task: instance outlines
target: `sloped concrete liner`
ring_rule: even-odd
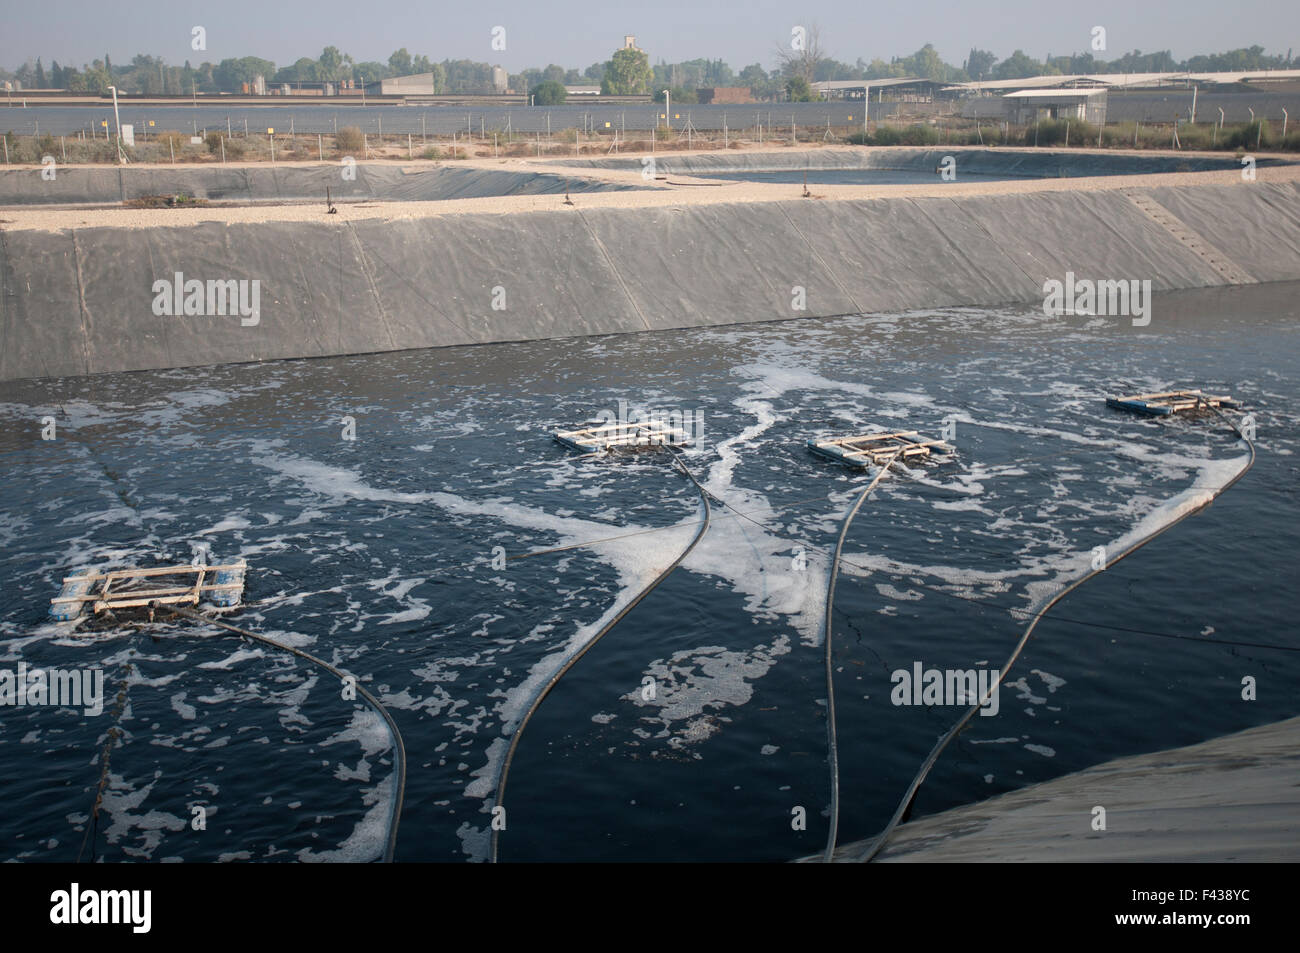
[[[42,178],[40,169],[0,169],[0,206],[119,204],[130,199],[156,195],[185,195],[193,198],[236,203],[325,201],[327,187],[335,202],[374,200],[397,201],[433,201],[475,197],[598,191],[623,191],[638,187],[547,173],[440,166],[424,169],[408,169],[359,162],[348,170],[356,178],[344,179],[342,166],[336,162],[320,166],[250,167],[201,166],[191,167],[57,168],[53,182]]]
[[[980,802],[915,819],[900,826],[875,862],[978,862],[982,863],[1067,862],[1295,862],[1300,859],[1300,821],[1294,808],[1296,787],[1300,782],[1300,718],[1294,718],[1185,747],[1114,760],[1046,782],[1038,783]],[[836,861],[858,859],[873,845],[870,839],[838,848]],[[1106,831],[1091,830],[1093,806],[1107,807]],[[801,859],[818,863],[821,855]]]
[[[990,174],[1044,178],[1145,174],[1240,169],[1240,160],[1234,155],[1221,156],[1118,153],[1114,155],[1085,152],[957,147],[940,147],[919,149],[865,147],[855,150],[713,153],[659,153],[654,156],[656,172],[705,177],[711,172],[735,173],[816,170],[904,170],[933,173],[947,155],[955,159],[957,174]],[[578,168],[628,170],[644,168],[641,155],[622,157],[554,160],[547,163]],[[1257,160],[1259,166],[1295,164],[1291,161],[1266,156]]]
[[[1049,278],[1149,279],[1157,291],[1220,285],[1227,281],[1182,239],[1141,211],[1124,189],[942,198],[767,202],[646,208],[569,208],[504,215],[470,214],[409,219],[245,224],[206,223],[190,227],[0,231],[0,379],[68,375],[703,326],[866,312],[1042,301],[1042,283]],[[1186,227],[1259,280],[1300,280],[1300,194],[1294,184],[1191,185],[1146,191]],[[153,315],[154,281],[184,279],[260,281],[260,321],[242,327],[240,317]],[[793,309],[796,288],[806,294],[807,311]],[[492,308],[496,288],[503,289],[505,309]]]

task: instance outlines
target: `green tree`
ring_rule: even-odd
[[[788,99],[792,102],[808,102],[817,101],[818,97],[811,87],[808,81],[804,76],[797,74],[788,78],[785,84],[785,88]]]
[[[1043,64],[1029,57],[1021,50],[1017,49],[1005,60],[997,64],[994,70],[992,78],[1000,80],[1023,78],[1041,75],[1043,71]]]
[[[246,82],[251,84],[258,75],[268,78],[273,78],[275,74],[275,66],[273,62],[255,57],[245,57],[237,59],[227,59],[220,62],[213,70],[213,78],[219,89],[226,92],[240,92],[241,84]]]
[[[927,44],[910,56],[903,59],[904,74],[942,82],[951,79],[956,70],[944,62],[931,44]]]
[[[633,48],[624,48],[616,51],[606,66],[606,70],[601,83],[602,93],[608,95],[642,95],[648,92],[653,75],[646,52]]]
[[[388,59],[388,65],[394,76],[403,76],[412,74],[412,58],[408,51],[404,47],[395,51]]]
[[[359,86],[363,81],[368,84],[390,77],[391,72],[386,64],[371,61],[360,63],[352,64],[350,68],[351,76]]]
[[[996,55],[991,52],[972,48],[965,66],[966,71],[972,79],[978,81],[992,73],[993,68],[997,61]]]
[[[335,46],[328,46],[323,51],[317,62],[318,66],[317,72],[321,80],[331,82],[346,78],[351,75],[351,57],[345,57]]]
[[[547,79],[534,86],[531,92],[534,104],[548,106],[564,104],[567,94],[565,86],[561,83],[551,79]]]
[[[286,67],[275,73],[274,82],[281,83],[309,83],[318,81],[318,68],[317,61],[306,56],[298,60],[291,66]]]

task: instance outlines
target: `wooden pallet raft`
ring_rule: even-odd
[[[244,560],[229,564],[212,566],[167,566],[142,569],[129,568],[100,573],[83,571],[64,578],[61,593],[51,601],[50,616],[58,621],[69,621],[79,618],[88,603],[93,613],[115,609],[136,608],[158,604],[197,604],[204,595],[217,607],[237,606],[242,596],[247,565]]]
[[[883,464],[897,453],[900,460],[947,462],[953,458],[956,448],[942,440],[926,439],[916,431],[874,433],[830,439],[808,439],[808,446],[811,451],[825,457],[854,466],[863,467]]]
[[[1199,390],[1176,390],[1176,391],[1109,397],[1106,402],[1109,407],[1154,416],[1165,416],[1210,408],[1237,408],[1241,406],[1240,402],[1227,395],[1208,395]]]
[[[581,429],[557,432],[553,435],[557,441],[580,452],[591,453],[621,449],[641,449],[670,444],[680,446],[689,445],[691,439],[684,429],[656,423],[622,423],[590,424]]]

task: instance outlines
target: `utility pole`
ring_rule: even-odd
[[[121,137],[121,129],[120,116],[118,107],[117,86],[110,86],[109,88],[113,94],[115,121],[117,132],[117,148],[120,164],[126,165],[126,157],[122,148]]]
[[[665,119],[669,130],[671,130],[671,97],[670,90],[666,89],[664,91],[666,99]]]

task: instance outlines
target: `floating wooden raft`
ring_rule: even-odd
[[[52,600],[50,615],[61,622],[79,618],[88,602],[95,614],[108,609],[140,607],[156,603],[196,605],[204,594],[215,606],[228,607],[238,605],[243,593],[246,562],[240,559],[237,563],[213,566],[192,566],[188,565],[116,570],[104,573],[85,571],[64,578],[60,595]]]
[[[556,440],[569,447],[587,453],[593,453],[623,448],[638,448],[668,444],[685,445],[690,443],[690,438],[684,429],[659,424],[625,422],[591,426],[576,430],[558,432],[554,434]]]
[[[1222,395],[1208,395],[1199,390],[1180,390],[1167,392],[1112,397],[1107,398],[1107,406],[1153,416],[1164,416],[1198,409],[1202,407],[1215,407],[1236,408],[1240,406],[1240,402],[1228,396]]]
[[[870,464],[882,464],[898,451],[898,459],[931,459],[932,452],[945,457],[955,452],[956,448],[942,440],[926,440],[916,431],[877,433],[824,440],[809,439],[808,443],[809,449],[820,455],[855,466],[864,467]]]

